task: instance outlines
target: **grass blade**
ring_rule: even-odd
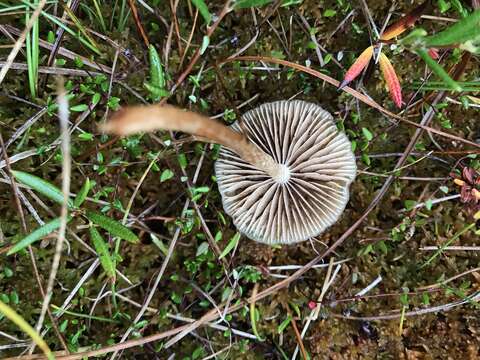
[[[444,30],[434,35],[424,38],[425,46],[430,47],[438,47],[464,43],[478,38],[480,31],[480,9],[470,14],[470,15]]]
[[[45,224],[28,235],[13,246],[7,253],[8,256],[14,254],[48,235],[60,227],[61,221],[60,217],[55,219]],[[71,217],[67,217],[67,222],[71,220]]]
[[[64,24],[63,22],[52,16],[49,13],[42,11],[41,14],[54,23],[63,29],[73,37],[84,44],[87,47],[98,55],[102,55],[102,53],[94,46],[88,41],[86,40],[77,33]],[[35,7],[27,1],[25,0],[21,0],[23,4],[24,4],[33,9]]]
[[[253,7],[261,7],[266,5],[272,2],[272,0],[236,0],[234,4],[234,8],[237,9],[241,9]]]
[[[100,234],[94,226],[90,226],[89,230],[92,242],[99,256],[101,264],[108,277],[115,281],[115,268],[113,260],[109,252],[107,244]]]
[[[98,0],[93,0],[94,6],[97,13],[97,16],[100,22],[101,27],[103,32],[107,32],[107,30],[105,22],[99,5]]]
[[[139,238],[132,231],[120,223],[96,211],[86,210],[86,216],[90,221],[104,229],[113,235],[132,243],[139,243]]]
[[[33,24],[31,31],[27,33],[25,41],[26,49],[26,54],[27,68],[29,87],[30,93],[33,99],[35,98],[37,93],[38,71],[39,51],[39,28],[38,17]],[[27,8],[25,12],[25,20],[27,24],[30,17],[30,10]],[[34,1],[34,6],[38,6],[38,0]]]
[[[220,259],[224,258],[237,244],[240,238],[240,233],[237,232],[231,239],[225,248],[220,255],[219,258]]]
[[[68,6],[64,5],[63,6],[64,10],[72,20],[73,22],[79,30],[96,50],[95,52],[96,52],[101,55],[98,44],[95,41],[90,35],[81,22]]]
[[[39,193],[60,204],[63,204],[64,200],[63,194],[59,188],[43,179],[31,174],[25,172],[12,170],[12,173],[17,180],[23,184],[28,186]],[[73,208],[73,204],[69,198],[67,205],[69,208]]]
[[[207,24],[208,25],[209,25],[212,19],[212,16],[208,9],[208,8],[204,0],[192,0],[192,2],[196,8],[197,8]]]
[[[54,355],[46,343],[38,333],[17,313],[10,307],[1,301],[0,302],[0,312],[2,313],[9,319],[14,323],[33,340],[38,347],[42,350],[49,360],[54,359]]]
[[[420,270],[421,269],[427,266],[438,256],[443,252],[446,247],[447,247],[453,242],[465,233],[475,227],[476,223],[475,222],[466,226],[454,235],[440,247],[438,249],[425,263],[420,266]]]
[[[89,178],[87,178],[84,183],[82,187],[75,198],[73,202],[74,207],[78,208],[79,207],[82,205],[86,198],[90,189],[91,185]]]
[[[447,73],[436,61],[431,58],[426,49],[419,49],[415,51],[425,62],[430,69],[447,85],[449,86],[450,90],[457,91],[462,91],[462,87],[454,80]]]

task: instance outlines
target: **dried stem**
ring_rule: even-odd
[[[200,140],[219,144],[228,148],[235,152],[245,161],[268,174],[276,179],[282,176],[280,166],[274,161],[272,157],[264,152],[257,146],[249,141],[244,134],[237,132],[222,124],[205,116],[189,111],[185,111],[170,105],[153,105],[149,106],[140,106],[128,107],[116,113],[112,117],[105,125],[100,127],[103,131],[123,136],[139,132],[149,132],[159,130],[164,130],[181,131],[195,136]]]

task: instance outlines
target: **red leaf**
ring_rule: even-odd
[[[420,5],[407,14],[385,30],[383,34],[381,35],[380,40],[389,40],[401,34],[410,27],[414,25],[414,24],[420,17],[424,12],[427,6],[429,1],[426,1]]]
[[[364,50],[354,63],[348,70],[344,77],[344,78],[339,87],[340,90],[347,85],[357,77],[361,72],[369,63],[372,57],[373,53],[373,46],[370,46]]]
[[[386,82],[392,99],[397,107],[401,108],[402,104],[402,99],[401,86],[395,71],[391,63],[385,54],[381,52],[379,60],[380,67]]]
[[[437,60],[439,58],[439,54],[437,49],[435,48],[430,48],[428,51],[428,53],[430,56],[431,57],[435,60]]]

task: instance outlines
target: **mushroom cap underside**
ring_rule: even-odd
[[[344,133],[338,130],[330,114],[317,105],[299,100],[267,103],[247,112],[243,116],[242,130],[250,141],[273,158],[280,168],[281,178],[274,179],[263,171],[246,162],[228,148],[222,147],[215,165],[216,176],[225,211],[231,217],[238,230],[253,240],[271,245],[279,243],[288,244],[304,241],[321,234],[324,230],[336,222],[342,213],[349,199],[349,186],[356,176],[356,165],[350,142]],[[235,131],[240,131],[239,123],[231,125]]]

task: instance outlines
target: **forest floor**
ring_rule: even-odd
[[[349,86],[378,104],[378,108],[298,67],[303,66],[340,81],[359,54],[378,38],[374,35],[419,5],[421,1],[356,1],[334,0],[264,1],[242,0],[246,8],[223,12],[223,1],[135,1],[69,1],[69,11],[57,0],[48,2],[0,84],[0,131],[2,139],[0,166],[0,299],[34,328],[40,325],[42,338],[60,360],[92,355],[130,359],[303,359],[480,359],[480,318],[477,313],[480,287],[478,204],[466,195],[466,168],[474,182],[480,169],[479,80],[479,57],[457,49],[439,49],[439,63],[447,70],[458,71],[458,80],[471,86],[462,93],[449,92],[419,57],[392,40],[381,49],[390,59],[401,82],[404,103],[400,111],[391,100],[380,70],[374,63]],[[270,247],[241,236],[223,209],[213,170],[219,146],[206,145],[180,133],[157,132],[120,138],[100,133],[97,126],[122,106],[161,100],[209,115],[229,125],[249,109],[274,100],[301,99],[318,104],[331,113],[354,145],[358,172],[350,188],[350,200],[340,220],[320,236],[296,245]],[[70,179],[71,198],[80,201],[87,188],[86,200],[72,211],[66,230],[63,252],[56,251],[58,226],[15,254],[7,254],[25,235],[61,216],[62,206],[53,200],[52,188],[39,192],[38,177],[62,189],[62,179]],[[0,1],[0,64],[4,69],[8,56],[39,1]],[[439,32],[473,10],[468,1],[433,1],[416,24],[430,33]],[[32,339],[1,312],[0,317],[0,358],[22,354],[27,360]],[[68,128],[71,139],[61,132],[56,99],[58,74],[63,76],[70,110]],[[110,226],[97,218],[98,232],[107,248],[95,246],[90,228],[93,214],[102,213],[114,220]],[[55,255],[61,255],[49,304],[45,297]],[[18,179],[12,188],[12,170],[37,175],[30,186]],[[162,67],[153,65],[146,42],[156,47]],[[41,321],[42,305],[50,310]]]

